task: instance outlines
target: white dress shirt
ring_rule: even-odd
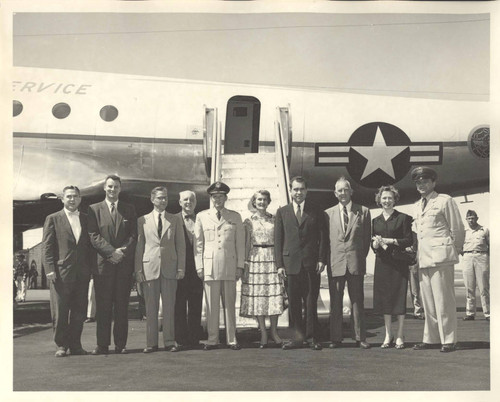
[[[78,243],[81,233],[81,226],[79,216],[79,211],[72,212],[64,208],[64,211],[68,219],[73,233],[77,243]]]
[[[345,229],[344,225],[343,210],[344,206],[339,202],[338,207],[339,205],[339,212],[341,225],[344,232],[346,231],[346,227]],[[346,206],[347,213],[350,220],[350,216],[352,205],[352,201],[350,201]]]
[[[105,201],[107,205],[110,212],[111,214],[111,202],[107,199],[105,199]],[[114,202],[115,210],[115,212],[117,212],[118,200]]]
[[[155,226],[158,232],[158,217],[160,213],[157,210],[153,209],[153,214]],[[165,210],[161,212],[162,228],[163,231],[165,227],[166,227]],[[163,232],[162,233],[163,235]]]
[[[297,204],[294,199],[292,202],[295,215],[297,215],[298,206],[300,205],[301,211],[301,216],[303,216],[304,212],[305,203],[305,199],[301,204]]]

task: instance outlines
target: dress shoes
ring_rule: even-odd
[[[289,343],[285,343],[282,345],[282,349],[285,350],[297,349],[302,348],[303,344],[302,342],[287,342]]]
[[[424,320],[425,318],[424,314],[414,314],[413,317],[415,319]]]
[[[439,352],[446,353],[452,352],[456,350],[456,348],[455,344],[443,344]]]
[[[204,351],[209,351],[211,350],[218,349],[218,345],[205,344],[203,348]]]
[[[332,349],[340,348],[342,347],[342,343],[341,341],[338,341],[330,343],[329,348]]]
[[[421,350],[432,349],[432,345],[427,343],[419,343],[414,345],[413,350]]]
[[[152,347],[147,347],[143,349],[143,353],[150,353],[157,352],[159,350],[158,346],[150,346]]]
[[[81,348],[71,349],[70,350],[69,354],[74,356],[75,355],[87,355],[88,353],[87,351],[80,347]]]
[[[91,354],[94,355],[106,355],[110,352],[109,351],[108,347],[97,346],[92,352]]]
[[[170,352],[175,352],[173,353],[181,351],[184,349],[182,345],[175,345],[170,348]]]
[[[55,353],[55,357],[66,357],[67,355],[66,348],[64,347],[58,347]]]
[[[83,322],[86,323],[90,323],[95,322],[95,318],[90,317],[86,317],[88,318]]]
[[[393,345],[394,341],[394,337],[391,337],[390,341],[388,342],[386,342],[382,343],[380,347],[384,349],[390,348]]]
[[[115,347],[115,354],[128,354],[128,352],[126,348],[124,346],[123,348],[119,347]]]
[[[235,350],[236,351],[241,349],[241,345],[237,343],[233,344],[228,345],[231,350]]]
[[[260,349],[264,349],[268,348],[268,344],[266,343],[260,343],[259,346]]]
[[[362,349],[370,349],[371,347],[371,346],[368,342],[364,341],[356,341],[356,346],[361,348]]]
[[[463,321],[470,321],[475,320],[475,316],[473,315],[467,315],[463,317]]]
[[[310,341],[309,346],[311,350],[316,350],[318,351],[323,349],[322,345],[319,343],[315,342],[311,342]]]

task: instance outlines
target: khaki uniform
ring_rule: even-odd
[[[458,207],[450,196],[433,192],[427,197],[427,205],[422,211],[422,199],[415,204],[414,222],[418,240],[419,277],[425,314],[425,321],[423,342],[431,344],[455,344],[457,340],[456,330],[457,326],[455,293],[454,288],[454,265],[459,261],[458,256],[462,249],[464,241],[464,228]]]
[[[221,220],[216,219],[217,210],[214,208],[200,212],[197,216],[195,226],[195,237],[196,241],[195,254],[196,270],[204,269],[204,278],[205,300],[207,308],[207,321],[208,339],[207,344],[214,345],[219,343],[219,320],[220,296],[222,295],[226,311],[226,338],[228,344],[236,344],[236,316],[235,312],[236,294],[236,269],[244,267],[245,249],[245,237],[244,228],[240,214],[224,208],[221,212]]]
[[[463,249],[463,271],[464,283],[466,291],[466,314],[474,316],[476,312],[476,282],[479,288],[483,313],[486,318],[490,316],[489,274],[489,230],[480,225],[475,230],[468,228],[466,230],[465,241]]]

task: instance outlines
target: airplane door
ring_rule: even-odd
[[[225,129],[224,150],[224,154],[258,153],[259,137],[260,113],[260,102],[257,98],[249,96],[234,96],[228,100],[227,108]]]

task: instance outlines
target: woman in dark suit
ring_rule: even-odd
[[[394,209],[394,205],[399,199],[399,192],[394,186],[382,186],[378,191],[375,198],[377,204],[383,208],[382,214],[372,220],[372,248],[376,255],[374,279],[374,296],[373,300],[375,313],[384,315],[385,329],[385,338],[381,348],[389,348],[394,340],[391,331],[391,323],[393,314],[397,316],[398,326],[395,346],[398,350],[404,348],[403,326],[406,309],[406,299],[409,270],[408,263],[394,258],[393,250],[397,248],[404,249],[412,245],[411,217]]]

